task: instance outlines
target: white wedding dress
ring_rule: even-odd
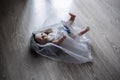
[[[45,48],[45,51],[40,50],[42,51],[38,53],[46,57],[50,58],[54,60],[65,62],[74,63],[83,63],[92,61],[91,50],[89,47],[89,41],[84,35],[80,36],[77,35],[78,31],[79,33],[81,29],[79,29],[81,28],[73,24],[71,27],[70,22],[61,21],[61,23],[54,26],[50,26],[45,28],[45,27],[41,29],[42,32],[48,29],[52,29],[55,34],[53,36],[49,35],[51,36],[48,35],[50,40],[52,40],[56,38],[56,39],[60,39],[62,36],[62,34],[66,35],[66,39],[59,45],[57,45],[49,43],[48,43],[43,46],[47,46],[52,45],[57,47],[57,48],[51,48],[53,47],[49,48],[50,47]],[[65,26],[67,26],[71,32],[70,35],[68,32],[70,31],[66,31],[64,27]],[[51,56],[49,55],[53,55],[57,53],[61,54],[58,56]],[[56,53],[58,47],[60,49],[63,51],[58,52],[57,51]],[[71,34],[70,36],[71,33],[76,37],[72,38]],[[47,50],[49,51],[46,51]]]
[[[60,47],[70,55],[77,59],[78,60],[82,63],[87,62],[92,60],[91,52],[88,46],[88,44],[89,40],[85,37],[83,36],[79,36],[78,37],[77,32],[81,32],[79,31],[81,30],[74,26],[71,26],[69,21],[65,22],[66,21],[61,21],[62,25],[58,27],[55,29],[53,29],[53,32],[57,35],[53,35],[56,36],[51,38],[55,38],[58,39],[62,38],[63,33],[65,36],[66,34],[66,38],[60,45]],[[64,27],[65,26],[67,26],[71,32],[74,36],[74,38],[72,38],[72,36],[68,34]],[[75,30],[76,29],[78,30]]]

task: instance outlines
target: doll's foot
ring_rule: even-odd
[[[77,16],[71,13],[68,14],[72,17],[76,17]]]
[[[90,27],[87,27],[79,33],[77,34],[80,36],[84,34],[90,30]]]
[[[69,13],[70,17],[69,21],[71,21],[70,24],[71,25],[72,25],[76,17],[77,16],[71,13]]]
[[[88,25],[85,30],[88,31],[90,31],[90,27]]]

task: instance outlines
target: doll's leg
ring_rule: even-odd
[[[70,37],[74,39],[76,39],[77,36],[80,36],[84,34],[90,30],[89,26],[88,28],[87,26],[86,28],[79,32],[78,34],[74,35],[71,34]]]
[[[84,34],[90,30],[90,27],[86,27],[86,28],[77,34],[80,36]]]
[[[67,27],[71,27],[71,26],[73,23],[75,19],[76,15],[75,15],[71,13],[69,13],[70,17],[71,18],[67,21],[62,21],[62,24]]]
[[[70,25],[72,25],[76,17],[77,16],[71,13],[69,13],[70,17],[69,22],[70,20]]]

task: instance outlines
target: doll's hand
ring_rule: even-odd
[[[67,37],[63,34],[62,33],[62,38],[55,40],[52,41],[52,43],[57,44],[61,44],[66,38]]]
[[[65,34],[61,34],[63,35],[63,39],[66,39],[66,35]]]

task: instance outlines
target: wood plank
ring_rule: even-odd
[[[50,0],[51,1],[45,0],[11,0],[9,1],[5,0],[1,0],[0,3],[0,58],[0,80],[119,80],[120,78],[120,39],[120,14],[120,1],[118,0],[84,0]],[[43,57],[38,55],[33,55],[29,47],[31,34],[35,31],[42,27],[58,23],[61,20],[65,20],[69,19],[68,13],[71,12],[77,15],[77,17],[75,23],[76,24],[81,27],[90,26],[91,29],[92,30],[85,35],[90,38],[92,50],[92,55],[94,59],[94,63],[77,64],[73,64],[57,62]]]

